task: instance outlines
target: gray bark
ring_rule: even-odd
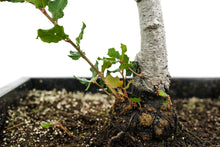
[[[169,89],[170,81],[170,75],[168,71],[168,66],[166,46],[165,32],[160,2],[160,0],[136,0],[139,12],[140,25],[141,37],[141,48],[140,52],[136,56],[136,60],[139,66],[139,72],[143,73],[145,77],[141,77],[135,76],[133,85],[140,90],[145,91],[152,92],[156,92],[156,90],[164,90]]]

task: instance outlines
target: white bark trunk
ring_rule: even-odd
[[[134,86],[139,89],[144,91],[153,92],[160,89],[161,90],[169,89],[170,80],[170,75],[168,71],[168,66],[165,35],[164,26],[161,9],[160,0],[136,0],[139,12],[140,25],[141,37],[141,48],[140,52],[136,55],[136,62],[137,60],[139,66],[140,72],[144,74],[145,78],[138,77],[134,77]]]

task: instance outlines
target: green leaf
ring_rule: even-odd
[[[55,23],[54,27],[48,30],[44,30],[40,29],[38,30],[38,34],[37,38],[40,37],[40,39],[44,42],[50,43],[52,42],[56,43],[67,38],[68,38],[68,34],[67,36],[64,32],[64,30],[63,26],[60,26],[56,24]]]
[[[125,56],[124,54],[123,63],[127,64],[129,62],[129,58],[126,54]]]
[[[86,85],[88,87],[84,90],[87,91],[88,90],[92,82],[91,81],[84,78],[79,78],[75,76],[73,77],[80,81],[80,83]]]
[[[170,95],[166,94],[163,90],[157,90],[159,96],[164,97],[168,97]]]
[[[74,60],[78,60],[81,56],[81,54],[77,51],[70,51],[70,55],[67,55]],[[83,52],[84,54],[85,56],[85,52]]]
[[[126,55],[124,55],[123,59],[123,63],[121,64],[119,68],[122,70],[123,70],[131,66],[131,64],[128,64],[129,60],[129,57]]]
[[[132,102],[139,103],[141,102],[141,99],[139,98],[130,98],[131,103]]]
[[[103,74],[106,69],[111,67],[112,65],[113,64],[109,61],[105,60],[103,60],[103,65],[101,66],[102,68],[102,72]]]
[[[49,0],[25,0],[28,2],[35,4],[36,8],[45,8],[48,4]]]
[[[108,49],[108,56],[113,57],[117,59],[121,58],[120,57],[120,53],[113,48],[109,48],[111,49]]]
[[[135,72],[137,71],[137,62],[135,61],[131,61],[130,64],[131,64],[130,68]]]
[[[167,100],[162,103],[164,104],[169,104],[169,101]]]
[[[119,68],[117,69],[112,71],[108,70],[107,71],[107,75],[111,75],[109,74],[119,72],[122,70]]]
[[[47,128],[49,127],[54,124],[51,122],[48,123],[43,123],[39,124],[42,126],[40,127]]]
[[[122,56],[123,55],[127,52],[127,46],[121,43]]]
[[[83,27],[82,25],[81,31],[79,35],[76,39],[76,43],[78,47],[80,45],[80,41],[83,39],[84,31],[86,27],[86,25],[83,21]]]
[[[48,9],[51,13],[52,14],[52,18],[54,21],[58,20],[58,19],[63,17],[64,16],[64,12],[63,11],[67,4],[67,0],[56,0],[52,1],[49,1],[48,5]]]
[[[127,48],[126,45],[125,45],[121,43],[121,47],[122,53],[120,57],[120,60],[124,60],[125,53],[127,52]]]
[[[125,56],[124,54],[123,59],[121,59],[123,62],[120,66],[119,68],[122,70],[126,69],[132,65],[128,64],[129,60],[129,58],[126,54]]]
[[[122,64],[118,67],[122,70],[126,69],[131,65],[127,64]]]
[[[108,58],[105,57],[101,58],[99,57],[96,59],[100,60],[110,62],[113,64],[115,64],[119,62],[120,61],[116,61],[114,57]]]
[[[98,57],[98,60],[102,60],[103,62],[102,67],[101,65],[103,74],[104,72],[104,71],[112,66],[112,64],[115,64],[119,62],[120,61],[116,61],[114,57],[108,58],[104,57],[102,58]]]
[[[96,71],[91,67],[90,70],[92,73],[92,77],[96,77],[97,75]],[[98,62],[97,60],[94,66],[98,69]]]
[[[107,76],[105,82],[106,80],[106,84],[107,84],[112,88],[116,88],[120,86],[120,81],[119,77],[114,77],[110,75]]]
[[[18,2],[22,3],[26,1],[24,0],[0,0],[0,2],[2,2],[6,1],[15,3]]]
[[[129,66],[135,73],[137,69],[137,63],[135,61],[131,61],[129,65],[131,66]],[[131,76],[132,74],[132,72],[130,70],[126,69],[126,76]]]
[[[90,86],[93,82],[97,80],[97,74],[93,68],[91,66],[90,70],[92,73],[92,78],[89,80],[83,78],[79,78],[75,76],[74,76],[77,80],[81,81],[79,82],[81,83],[87,86],[88,87],[84,90],[87,91],[90,87]],[[94,66],[98,69],[98,62],[97,60]]]
[[[79,78],[75,76],[73,77],[80,81],[81,84],[88,85],[90,82],[91,81],[84,78]]]

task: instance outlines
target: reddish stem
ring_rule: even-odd
[[[122,88],[126,97],[128,99],[131,109],[132,107],[132,105],[127,93],[126,89],[124,88]]]
[[[40,11],[50,20],[53,24],[57,24],[49,15],[45,9],[43,8],[39,8]]]

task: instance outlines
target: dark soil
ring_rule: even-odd
[[[109,114],[112,105],[114,101],[104,94],[85,94],[81,92],[73,93],[65,90],[59,91],[45,91],[31,90],[27,97],[20,100],[20,105],[17,107],[9,107],[8,112],[7,119],[4,127],[0,133],[0,142],[1,146],[72,146],[107,146],[111,139],[112,146],[147,146],[141,139],[128,133],[119,131],[122,129],[114,126],[111,122],[111,117]],[[201,99],[193,97],[193,98],[184,100],[180,99],[174,100],[173,103],[179,119],[181,129],[171,137],[155,143],[158,146],[220,146],[220,98],[212,99]],[[42,123],[47,124],[52,123],[46,127],[42,125]]]

